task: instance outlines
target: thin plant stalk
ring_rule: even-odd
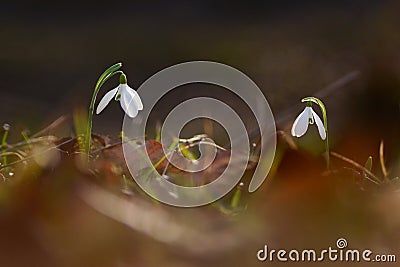
[[[29,137],[26,131],[22,131],[21,134],[26,142],[30,150],[32,147],[30,143],[31,142]]]
[[[87,160],[89,160],[90,146],[91,142],[92,124],[94,109],[95,104],[97,95],[102,85],[110,78],[116,74],[122,74],[122,71],[117,71],[122,67],[122,63],[116,63],[107,69],[99,78],[94,89],[94,90],[89,108],[87,126],[86,133],[84,139],[84,146],[83,150],[87,156]]]
[[[8,134],[10,127],[8,124],[4,124],[3,126],[4,130],[4,134],[3,135],[1,144],[2,148],[3,166],[6,166],[8,162],[7,159],[6,149],[7,145],[6,141],[7,141]]]

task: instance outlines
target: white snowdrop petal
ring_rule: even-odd
[[[120,85],[122,86],[120,102],[121,102],[121,106],[125,112],[129,117],[134,118],[138,113],[138,107],[136,106],[136,102],[134,101],[133,96],[127,88],[127,87],[126,83],[124,87],[124,85]]]
[[[96,110],[96,114],[98,114],[108,105],[111,100],[116,94],[118,90],[118,87],[116,87],[105,94],[99,103]]]
[[[294,122],[291,130],[291,134],[296,137],[300,137],[305,134],[308,128],[309,122],[309,111],[310,107],[306,107],[303,112],[299,114],[299,115]]]
[[[138,109],[139,110],[143,110],[143,105],[139,95],[136,91],[128,86],[126,86],[126,89],[132,97],[135,102],[136,106]]]
[[[312,114],[316,123],[320,136],[323,139],[321,140],[325,140],[326,138],[326,132],[322,121],[318,115],[317,113],[312,110]]]

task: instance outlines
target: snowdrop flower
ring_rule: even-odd
[[[115,100],[120,102],[122,108],[129,117],[132,118],[137,117],[138,111],[143,109],[143,105],[138,93],[127,85],[127,80],[125,75],[121,73],[120,78],[120,85],[106,93],[98,105],[96,112],[98,114],[107,106],[113,97],[115,97]]]
[[[320,137],[324,140],[325,146],[325,154],[326,164],[328,171],[330,168],[330,152],[328,136],[328,132],[327,113],[324,103],[319,99],[315,97],[306,97],[301,100],[301,102],[306,102],[307,105],[303,112],[299,114],[299,115],[294,122],[291,130],[291,134],[296,137],[300,137],[304,135],[308,129],[308,125],[316,123],[319,133]],[[321,110],[323,117],[323,123],[317,113],[312,109],[312,104],[316,104]]]
[[[300,137],[304,135],[306,133],[309,124],[314,124],[314,120],[316,124],[321,138],[324,140],[326,139],[326,131],[324,125],[322,121],[316,112],[315,113],[311,106],[307,106],[302,113],[299,114],[299,115],[294,122],[291,130],[291,134],[296,137]]]

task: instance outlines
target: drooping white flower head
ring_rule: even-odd
[[[121,107],[130,118],[133,118],[137,116],[139,110],[143,110],[143,105],[139,95],[136,91],[128,86],[126,80],[126,76],[123,74],[121,74],[120,85],[106,93],[98,105],[96,110],[96,114],[99,114],[109,103],[114,96],[116,101],[120,101]]]
[[[314,120],[316,124],[319,132],[320,137],[324,140],[326,139],[326,131],[324,127],[324,125],[317,113],[313,110],[311,106],[307,106],[302,113],[299,114],[299,115],[294,122],[291,130],[291,134],[296,137],[300,137],[304,135],[306,133],[309,124],[314,124]]]

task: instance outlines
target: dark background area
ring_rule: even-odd
[[[246,73],[262,88],[276,116],[305,96],[310,95],[354,70],[361,72],[358,78],[325,99],[329,114],[332,136],[339,136],[350,128],[357,134],[368,130],[374,137],[391,139],[399,134],[399,83],[400,63],[399,4],[395,1],[270,1],[262,3],[257,1],[242,3],[204,1],[195,3],[183,1],[164,3],[107,2],[89,1],[74,3],[70,1],[12,2],[3,3],[0,12],[0,85],[1,91],[0,122],[7,122],[12,125],[15,133],[27,129],[34,132],[63,114],[71,115],[74,108],[88,106],[94,85],[101,72],[108,66],[119,61],[123,62],[131,86],[136,88],[144,81],[159,70],[177,63],[194,60],[212,60],[230,65]],[[95,115],[94,128],[96,132],[116,134],[120,130],[123,113],[116,102],[103,112],[101,117]],[[118,83],[114,80],[104,86],[99,97]],[[286,130],[290,121],[296,117],[293,113],[287,124],[277,125]],[[179,93],[173,97],[179,103]],[[186,92],[185,98],[190,97],[190,92]]]

